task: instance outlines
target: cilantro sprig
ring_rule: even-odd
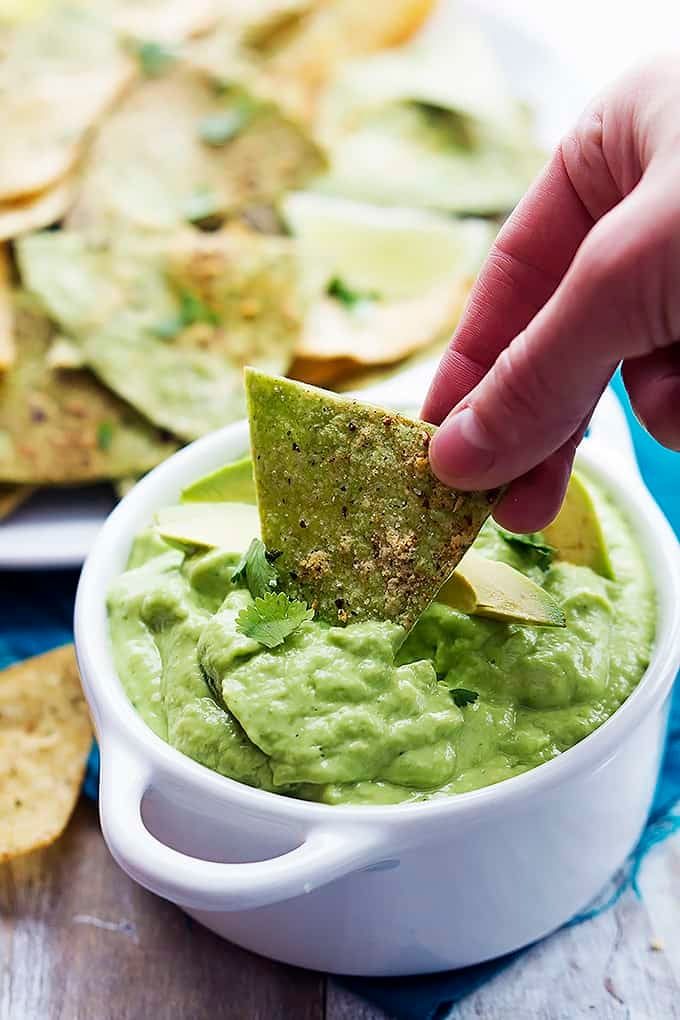
[[[209,115],[201,120],[198,127],[199,137],[206,144],[212,147],[221,147],[225,145],[235,137],[250,124],[255,114],[255,106],[243,96],[229,107]]]
[[[151,327],[153,334],[163,340],[172,340],[184,329],[197,323],[205,323],[212,326],[218,326],[220,322],[219,316],[196,295],[188,291],[182,290],[179,295],[179,310],[177,315],[169,319],[160,322]]]
[[[187,221],[197,226],[209,229],[219,226],[221,221],[222,204],[218,196],[210,188],[198,188],[188,196],[184,206],[184,216]]]
[[[254,599],[261,598],[270,593],[276,588],[278,579],[276,570],[272,564],[279,554],[275,552],[269,554],[260,538],[254,538],[236,566],[232,578],[233,583],[245,583]]]
[[[166,73],[178,58],[177,50],[163,43],[151,40],[147,40],[137,44],[134,50],[141,71],[147,77],[153,78],[158,77]]]
[[[557,551],[554,547],[542,541],[536,533],[524,534],[517,534],[507,531],[497,525],[497,529],[502,538],[510,545],[516,547],[521,553],[526,553],[530,550],[534,562],[545,570],[549,567]]]
[[[379,295],[375,292],[366,292],[354,290],[345,283],[341,278],[336,276],[329,283],[327,287],[327,294],[337,300],[349,310],[356,310],[358,307],[379,299]]]
[[[98,449],[104,452],[108,452],[111,447],[114,435],[114,427],[112,423],[108,421],[101,421],[97,427],[96,440]]]
[[[314,618],[314,610],[308,608],[304,602],[290,599],[286,594],[269,592],[262,597],[255,598],[254,602],[239,613],[236,622],[237,631],[271,649],[283,644],[286,639],[305,622]]]
[[[479,696],[478,692],[460,687],[451,689],[450,692],[452,698],[456,706],[462,708],[477,701]]]

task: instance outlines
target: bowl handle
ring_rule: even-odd
[[[142,799],[152,781],[151,770],[122,749],[109,746],[101,757],[100,817],[105,840],[116,862],[143,887],[183,907],[199,910],[235,911],[256,908],[307,893],[337,878],[380,861],[384,854],[377,830],[320,825],[310,829],[301,845],[275,858],[250,863],[225,863],[201,860],[168,847],[154,836],[145,826],[141,812]]]

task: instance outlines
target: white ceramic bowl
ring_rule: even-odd
[[[182,450],[143,480],[109,517],[84,566],[76,606],[76,643],[85,691],[93,714],[101,751],[100,811],[104,836],[117,862],[140,884],[177,904],[216,933],[261,954],[301,966],[348,974],[391,975],[434,971],[473,964],[523,946],[555,929],[588,903],[634,847],[646,819],[658,773],[672,682],[680,663],[680,560],[675,536],[644,487],[631,458],[627,430],[611,394],[579,456],[582,465],[603,481],[629,514],[654,576],[659,602],[658,632],[651,664],[636,691],[601,728],[555,760],[495,786],[429,803],[378,807],[336,807],[294,800],[248,787],[214,773],[179,753],[149,730],[127,700],[112,662],[104,597],[110,581],[124,569],[132,536],[148,523],[157,508],[176,501],[183,485],[247,451],[247,425],[239,422]]]

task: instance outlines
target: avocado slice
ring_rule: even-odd
[[[223,466],[197,480],[182,491],[181,498],[182,503],[195,502],[209,503],[214,502],[234,502],[256,504],[256,498],[251,457],[247,456],[241,459]]]
[[[165,541],[184,550],[218,547],[237,553],[244,553],[253,538],[259,536],[260,527],[257,509],[253,504],[234,502],[214,502],[210,503],[189,503],[168,507],[158,511],[155,520],[156,531]]]
[[[439,591],[435,600],[470,615],[476,615],[509,622],[542,626],[564,627],[566,623],[564,612],[552,596],[527,577],[507,564],[489,559],[470,549],[461,560],[454,572]]]
[[[436,427],[345,396],[246,368],[246,385],[257,498],[264,545],[281,553],[276,562],[280,589],[314,607],[320,618],[336,624],[369,619],[392,620],[408,630],[426,608],[474,540],[502,492],[457,492],[443,485],[430,470],[428,448]]]
[[[562,507],[554,521],[542,530],[545,541],[557,550],[557,558],[576,564],[587,566],[605,578],[612,579],[614,575],[605,540],[594,503],[586,484],[579,474],[573,473],[570,480]]]

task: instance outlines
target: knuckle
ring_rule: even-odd
[[[676,210],[668,209],[668,214],[656,223],[645,222],[638,230],[623,231],[620,223],[606,218],[595,225],[577,253],[574,265],[582,301],[595,307],[609,305],[620,330],[621,355],[625,357],[637,356],[675,341],[680,335],[680,204]]]

